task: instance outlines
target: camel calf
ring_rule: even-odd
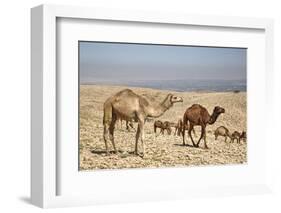
[[[247,139],[247,137],[246,132],[244,131],[243,131],[240,136],[240,141],[242,139],[245,143]]]
[[[163,126],[162,126],[160,134],[161,132],[164,136],[164,130],[166,130],[169,136],[170,134],[171,136],[171,132],[172,130],[171,129],[170,122],[167,121],[163,122]]]
[[[234,142],[234,140],[237,140],[237,143],[240,143],[240,138],[241,136],[239,132],[238,131],[234,131],[231,136],[231,142]]]
[[[164,130],[166,130],[169,136],[171,133],[171,127],[169,122],[167,121],[163,122],[159,120],[158,120],[154,122],[154,133],[157,133],[157,128],[161,129],[160,130],[160,135],[161,133],[164,134]]]
[[[218,136],[222,136],[225,137],[225,142],[227,142],[227,138],[228,136],[231,140],[232,138],[229,131],[226,127],[222,126],[221,126],[217,128],[214,133],[215,137],[215,140],[217,140]]]

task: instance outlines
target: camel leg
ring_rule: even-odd
[[[225,142],[227,142],[227,136],[225,136]]]
[[[109,126],[110,125],[106,124],[104,126],[104,133],[103,134],[105,145],[107,156],[109,153],[108,147],[109,133]]]
[[[197,136],[194,128],[193,127],[192,131],[195,137]]]
[[[140,133],[142,145],[143,150],[143,154],[142,156],[144,159],[145,154],[145,150],[144,135],[144,122],[140,122]]]
[[[197,143],[196,147],[199,147],[199,145],[201,141],[201,140],[204,136],[205,130],[205,126],[202,125],[201,128],[201,135]]]
[[[206,129],[204,129],[204,145],[205,149],[209,149],[207,145],[206,136]]]
[[[138,125],[136,136],[135,147],[135,149],[134,154],[137,155],[138,155],[138,142],[140,134],[140,125]]]
[[[116,120],[114,117],[109,128],[109,136],[113,146],[114,150],[116,154],[118,153],[115,145],[114,138],[114,131]]]
[[[188,130],[188,134],[191,139],[192,143],[194,147],[198,147],[197,146],[194,141],[192,136],[191,131],[192,131],[194,127],[191,123],[190,126]],[[184,129],[183,131],[185,131]]]
[[[183,140],[183,146],[187,145],[185,143],[185,130],[182,130]]]

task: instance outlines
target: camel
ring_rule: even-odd
[[[180,133],[180,126],[179,122],[177,123],[173,122],[169,122],[169,126],[175,128],[174,136],[175,135],[178,133],[178,135],[180,135],[179,131]]]
[[[225,138],[225,142],[227,142],[227,137],[231,138],[230,139],[232,138],[230,133],[228,129],[226,127],[222,126],[221,126],[217,128],[214,133],[215,137],[215,140],[217,140],[218,136],[224,136]]]
[[[183,120],[181,119],[178,120],[177,129],[176,128],[178,136],[181,136],[179,135],[183,132],[181,131],[186,131],[187,130],[188,131],[190,127],[189,126],[187,123],[183,128]],[[196,136],[196,134],[194,129],[193,127],[192,131],[195,136]]]
[[[160,133],[164,134],[164,130],[167,130],[167,132],[170,136],[172,131],[171,127],[174,127],[175,128],[175,132],[174,134],[175,136],[178,128],[179,128],[179,124],[177,123],[175,123],[167,121],[163,122],[159,120],[158,120],[154,122],[154,133],[157,133],[157,128],[160,128]]]
[[[164,130],[166,130],[169,136],[170,135],[171,135],[172,130],[170,124],[170,122],[169,121],[165,121],[164,123],[163,121],[163,126],[162,126],[160,134],[161,132],[164,136]]]
[[[171,132],[171,128],[170,125],[168,121],[163,122],[159,120],[158,120],[154,122],[154,133],[157,133],[157,128],[160,128],[160,135],[161,133],[164,134],[164,130],[167,130],[167,132],[170,136]]]
[[[231,142],[234,142],[234,140],[237,140],[237,143],[240,143],[240,138],[241,136],[239,132],[238,131],[234,131],[231,136]]]
[[[163,122],[159,120],[156,120],[154,123],[154,133],[157,133],[157,128],[161,129],[160,130],[160,134],[161,132],[161,130],[163,126]]]
[[[117,153],[117,151],[114,140],[114,130],[116,121],[119,117],[123,119],[128,121],[133,120],[138,123],[137,133],[136,134],[135,149],[134,153],[138,156],[138,145],[139,137],[141,137],[142,146],[143,150],[143,158],[145,154],[144,133],[144,125],[147,118],[155,118],[159,117],[165,113],[169,109],[174,105],[172,104],[179,102],[183,102],[183,99],[172,94],[168,94],[164,100],[160,103],[150,102],[145,98],[135,93],[129,89],[125,89],[112,96],[107,99],[104,104],[104,115],[103,119],[104,131],[103,135],[107,154],[109,153],[108,148],[108,141],[111,140],[115,153]]]
[[[220,114],[225,112],[225,109],[221,107],[217,106],[214,109],[212,115],[209,114],[206,108],[198,104],[193,104],[192,106],[188,108],[184,114],[183,119],[183,125],[188,125],[189,122],[189,125],[188,134],[191,139],[192,143],[194,147],[199,147],[199,143],[204,136],[204,143],[205,149],[209,149],[208,148],[206,141],[206,128],[207,124],[211,125],[215,123],[217,119]],[[192,129],[193,131],[194,126],[201,126],[201,135],[197,143],[198,144],[195,144],[191,134]],[[183,139],[183,145],[185,145],[185,131],[182,131]]]
[[[242,138],[245,143],[247,139],[247,136],[246,131],[243,131],[240,136],[240,141]]]

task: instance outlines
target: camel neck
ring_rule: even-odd
[[[157,106],[151,108],[148,113],[150,117],[160,117],[162,115],[173,105],[169,99],[169,96],[167,96],[163,102],[158,105],[155,105]]]
[[[214,113],[210,116],[209,122],[207,123],[212,124],[214,124],[216,121],[219,115],[220,114]]]

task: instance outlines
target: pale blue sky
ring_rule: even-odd
[[[91,83],[109,81],[152,80],[166,80],[189,79],[206,80],[210,79],[215,80],[246,80],[246,54],[247,50],[242,48],[215,48],[205,47],[183,46],[172,46],[160,45],[138,44],[114,43],[90,42],[79,42],[80,64],[80,79],[81,83]]]

